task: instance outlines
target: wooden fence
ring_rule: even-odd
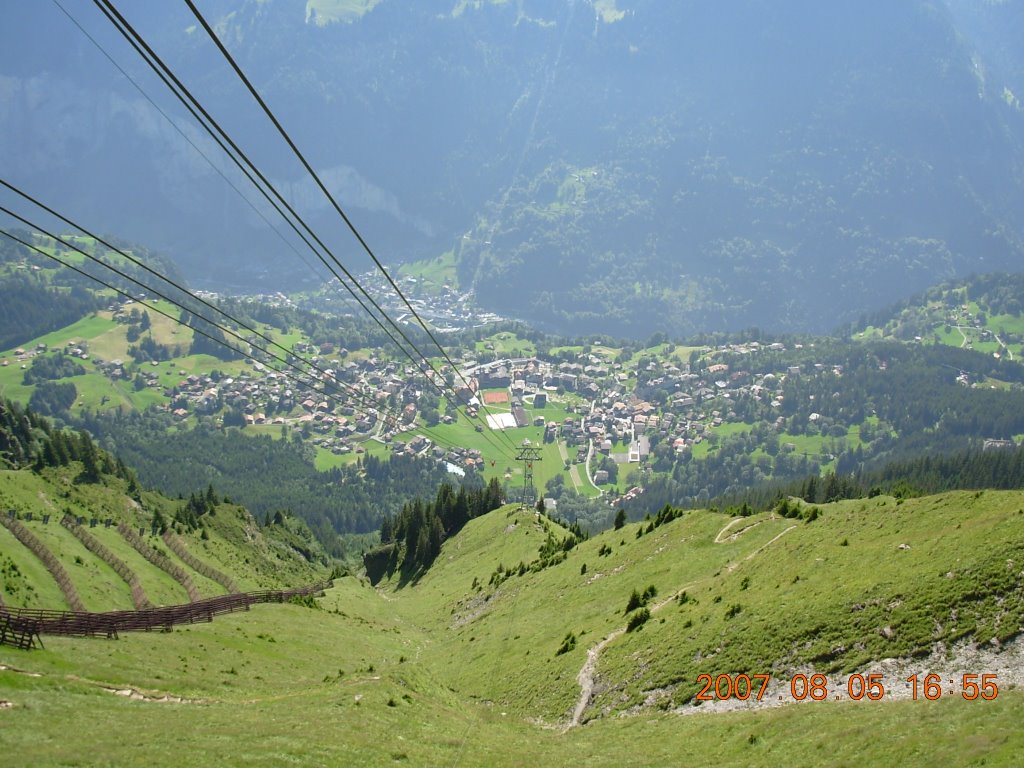
[[[144,557],[151,563],[167,573],[185,588],[190,601],[195,602],[202,600],[202,596],[189,575],[179,566],[148,544],[123,522],[118,524],[117,529],[126,540]]]
[[[73,611],[85,611],[84,606],[67,572],[56,557],[42,541],[17,519],[8,515],[0,515],[0,523],[7,527],[17,539],[42,561],[57,583]]]
[[[60,523],[71,532],[87,549],[108,564],[130,587],[133,603],[136,609],[144,609],[152,606],[145,593],[137,575],[128,565],[114,554],[80,525],[69,515],[65,515]]]
[[[169,530],[163,533],[162,538],[169,548],[184,562],[197,572],[224,587],[228,593],[235,593],[240,592],[239,586],[232,578],[201,560],[188,551],[184,544],[172,531]]]
[[[118,632],[160,630],[169,631],[176,625],[212,621],[216,615],[250,609],[251,605],[261,603],[283,603],[294,597],[321,594],[332,585],[333,581],[324,581],[303,587],[286,590],[265,590],[225,595],[179,605],[155,607],[133,611],[116,611],[97,613],[81,611],[61,611],[21,608],[0,608],[0,643],[25,648],[42,647],[41,635],[118,638]]]
[[[0,609],[0,645],[8,645],[28,650],[42,644],[35,623],[13,620]]]

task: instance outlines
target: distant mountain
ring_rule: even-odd
[[[1024,355],[1024,275],[1019,274],[994,273],[941,284],[869,316],[862,317],[859,322],[851,327],[855,338],[879,337],[926,341],[979,351],[1012,361],[1020,361]]]
[[[942,280],[977,272],[1019,269],[1024,252],[1024,65],[1016,43],[1022,3],[924,2],[655,2],[651,0],[549,0],[416,4],[311,0],[303,7],[277,0],[204,3],[203,10],[385,262],[419,260],[454,249],[462,287],[474,286],[483,305],[560,332],[600,332],[636,336],[758,326],[779,330],[826,330]],[[11,177],[102,227],[175,253],[193,282],[217,286],[302,285],[315,278],[69,22],[51,6],[18,8],[0,36],[0,162]],[[141,3],[124,12],[331,241],[340,257],[360,269],[364,264],[350,236],[327,224],[328,211],[182,8]],[[167,110],[180,113],[93,10],[71,10]],[[188,128],[196,143],[212,154],[210,143]]]

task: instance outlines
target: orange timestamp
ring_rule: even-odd
[[[842,681],[832,682],[826,675],[819,673],[809,674],[797,673],[788,679],[789,696],[795,701],[854,700],[880,701],[887,696],[886,680],[882,674],[851,674]],[[999,694],[997,674],[963,674],[958,677],[930,673],[925,675],[914,674],[901,681],[912,700],[922,699],[932,701],[959,693],[964,700],[994,700]],[[741,701],[762,701],[772,681],[770,674],[721,674],[717,675],[699,674],[696,683],[701,687],[695,698],[699,702],[736,700]],[[785,690],[785,678],[779,682]]]

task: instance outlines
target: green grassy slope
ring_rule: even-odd
[[[639,631],[618,636],[603,649],[597,669],[599,691],[585,717],[635,707],[656,689],[663,706],[684,704],[695,694],[698,673],[771,673],[781,677],[807,665],[826,672],[860,669],[874,659],[926,654],[936,642],[951,644],[965,638],[1004,641],[1020,632],[1024,607],[1024,584],[1018,571],[1007,565],[1024,559],[1024,496],[1018,493],[951,494],[898,504],[889,498],[829,505],[814,522],[760,515],[730,524],[725,516],[693,512],[636,540],[637,523],[596,537],[571,552],[567,561],[537,573],[511,577],[495,591],[486,585],[498,561],[509,567],[535,556],[543,534],[530,514],[520,513],[502,521],[476,520],[446,551],[416,589],[398,591],[394,599],[408,601],[418,620],[433,627],[442,653],[461,659],[451,676],[461,690],[551,723],[564,722],[580,695],[576,677],[591,648],[626,624],[625,608],[631,591],[655,586],[652,620]],[[568,633],[576,635],[576,647],[560,656],[555,653]],[[479,594],[470,588],[475,576],[484,586]],[[683,606],[674,598],[685,590],[688,600]],[[608,545],[612,554],[598,556],[599,547]]]
[[[141,493],[141,503],[126,494],[126,482],[106,475],[102,484],[78,484],[73,479],[81,466],[75,463],[66,468],[46,469],[39,474],[25,470],[0,470],[0,511],[17,510],[23,522],[61,561],[89,611],[132,609],[130,589],[113,569],[92,553],[58,522],[65,513],[86,519],[85,529],[136,573],[148,598],[157,606],[188,602],[187,592],[172,577],[147,561],[117,531],[116,524],[123,521],[136,530],[144,528],[144,540],[184,570],[205,598],[225,593],[224,587],[192,569],[173,552],[159,536],[152,534],[152,518],[157,512],[170,521],[179,502],[148,492]],[[203,528],[192,531],[181,529],[178,534],[188,551],[231,576],[245,590],[299,586],[323,576],[323,566],[308,563],[295,548],[297,536],[277,525],[262,529],[247,511],[233,504],[219,504],[214,513],[202,517]],[[0,595],[8,606],[67,609],[66,601],[40,561],[4,528],[0,528]],[[33,512],[33,521],[24,520],[26,512]],[[99,521],[95,529],[88,526],[91,519]],[[50,514],[48,525],[41,520],[44,514]],[[108,518],[115,524],[109,527],[104,524]]]
[[[1004,642],[1018,635],[1024,622],[1024,582],[1018,566],[1024,556],[1024,494],[987,491],[980,494],[964,492],[913,500],[900,505],[888,497],[828,505],[815,522],[783,521],[796,527],[755,556],[734,559],[726,569],[705,576],[688,588],[689,603],[667,605],[645,629],[609,646],[600,666],[609,687],[595,702],[596,707],[620,708],[642,702],[647,691],[662,690],[661,697],[677,705],[692,700],[698,673],[770,673],[782,679],[807,666],[828,674],[865,669],[876,659],[925,656],[939,642],[951,649],[957,641]],[[766,521],[739,537],[757,536],[760,528],[777,523]]]
[[[0,693],[13,706],[0,712],[13,765],[137,763],[174,766],[201,757],[230,765],[328,764],[527,765],[585,761],[586,765],[761,765],[966,764],[1013,765],[1024,739],[1016,725],[1024,711],[1024,698],[1006,678],[992,702],[945,695],[938,700],[829,701],[722,712],[692,706],[698,674],[770,673],[777,682],[817,670],[833,679],[888,657],[924,660],[935,644],[974,640],[990,649],[1014,639],[1021,629],[1024,492],[953,493],[899,502],[885,497],[821,506],[813,521],[764,515],[739,519],[696,511],[647,532],[648,523],[631,524],[581,543],[559,564],[490,584],[491,575],[533,562],[546,535],[565,536],[556,524],[507,507],[471,522],[444,546],[436,563],[414,584],[383,583],[374,589],[357,577],[340,578],[318,606],[266,605],[167,633],[125,634],[119,641],[48,638],[45,651],[1,650]],[[208,540],[184,537],[189,547],[242,579],[245,565],[218,553],[243,551],[211,524]],[[650,619],[637,631],[623,634],[629,593],[654,585]],[[589,652],[594,690],[573,727]],[[556,653],[569,632],[577,638],[574,649]]]

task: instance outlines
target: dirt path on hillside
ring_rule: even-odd
[[[563,733],[580,725],[583,717],[593,698],[597,666],[600,655],[607,646],[626,632],[624,627],[615,630],[587,651],[587,659],[576,678],[580,688],[580,696],[574,709],[572,717],[562,730]],[[723,535],[732,527],[747,518],[735,518],[723,527],[715,537],[714,543],[719,544],[734,541],[742,534],[752,529],[766,520],[758,521],[723,539]],[[652,615],[676,601],[683,592],[692,588],[706,579],[701,579],[686,584],[678,588],[670,595],[650,608]],[[793,525],[787,528],[744,558],[744,562],[750,560],[797,526]],[[737,568],[737,563],[725,566],[731,571]]]
[[[764,544],[746,556],[742,562],[745,562],[751,560],[769,546],[788,533],[798,527],[797,525],[791,525]],[[738,567],[739,563],[731,563],[725,567],[731,572],[735,570]]]
[[[735,541],[741,535],[766,521],[759,521],[753,522],[736,532],[727,537],[723,538],[727,531],[737,524],[748,520],[748,518],[738,517],[733,519],[720,530],[713,541],[716,544],[726,543],[728,541]]]
[[[577,681],[581,689],[581,694],[570,721],[563,729],[563,733],[579,725],[582,717],[590,703],[593,695],[596,667],[600,653],[605,647],[624,633],[624,627],[612,632],[599,643],[587,651],[587,659],[577,676]]]

